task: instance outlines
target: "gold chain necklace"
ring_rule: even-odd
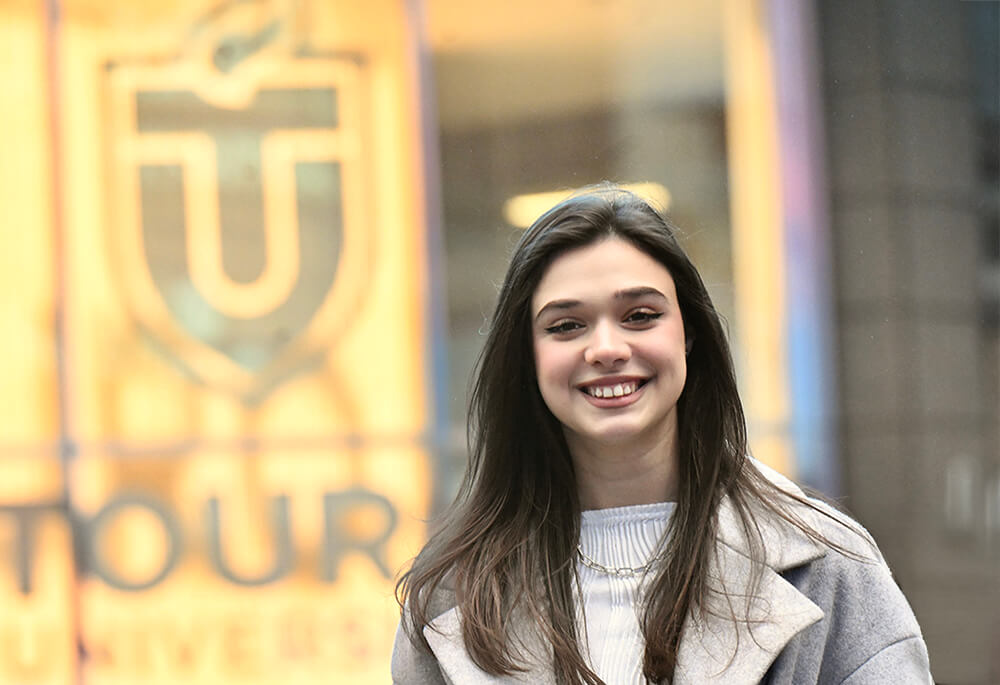
[[[578,542],[577,552],[581,562],[584,566],[605,574],[625,578],[632,578],[643,575],[657,563],[664,558],[664,554],[662,553],[654,557],[641,566],[637,567],[607,567],[594,560],[585,554]]]

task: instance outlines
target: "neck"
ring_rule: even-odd
[[[567,435],[567,441],[574,463],[581,506],[584,510],[616,507],[676,500],[677,486],[676,431],[670,431],[668,435],[652,441],[624,444],[577,444]]]

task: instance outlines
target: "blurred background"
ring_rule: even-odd
[[[527,222],[576,187],[605,180],[631,184],[667,208],[728,323],[756,456],[842,502],[874,534],[923,626],[938,683],[1000,684],[1000,2],[952,0],[575,0],[484,2],[464,0],[0,0],[0,623],[0,684],[385,683],[397,616],[393,579],[420,547],[428,520],[451,500],[465,461],[465,406],[469,381],[510,249]]]

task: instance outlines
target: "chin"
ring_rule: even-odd
[[[610,428],[606,430],[592,433],[583,437],[596,443],[612,446],[626,444],[640,438],[649,431],[633,427],[622,427],[620,428]]]

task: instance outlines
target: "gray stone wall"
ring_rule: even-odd
[[[996,216],[984,177],[982,116],[977,108],[970,26],[970,3],[956,0],[820,0],[818,16],[822,56],[835,268],[841,424],[846,504],[875,535],[921,622],[931,653],[934,676],[942,683],[1000,683],[1000,549],[994,517],[1000,474],[1000,454],[997,447],[997,328],[984,313],[984,275],[990,267],[984,238]]]

